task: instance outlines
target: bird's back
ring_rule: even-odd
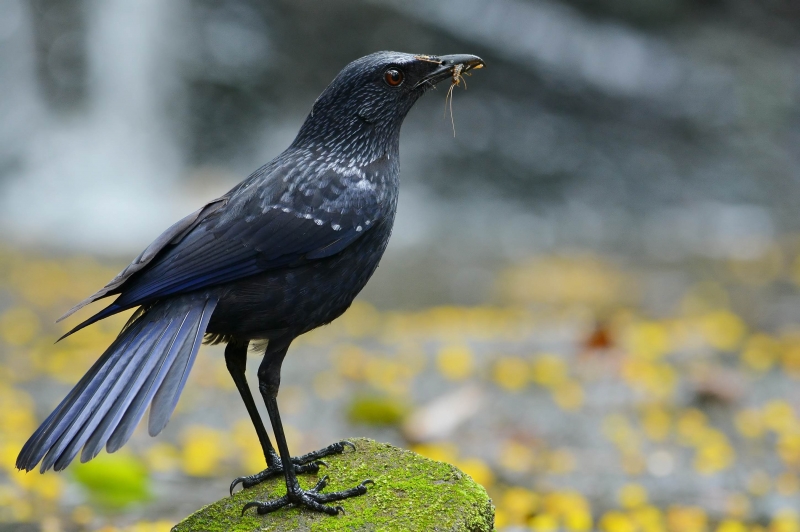
[[[391,213],[361,239],[334,256],[307,264],[267,272],[218,288],[221,298],[207,328],[208,333],[220,339],[265,339],[283,335],[297,336],[334,320],[347,309],[375,271],[388,243],[395,214]]]
[[[245,338],[268,338],[278,332],[300,334],[333,320],[346,310],[374,272],[386,247],[393,225],[397,203],[399,169],[396,157],[382,157],[363,166],[345,166],[342,161],[326,161],[324,157],[314,158],[306,152],[284,154],[264,172],[258,173],[231,202],[229,212],[244,220],[251,219],[256,229],[262,212],[280,212],[296,225],[299,233],[318,231],[328,235],[340,235],[347,245],[326,257],[306,256],[295,261],[219,288],[220,301],[207,329],[212,334]]]

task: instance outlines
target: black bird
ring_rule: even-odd
[[[322,494],[325,477],[312,490],[302,490],[295,473],[318,471],[323,456],[342,452],[350,442],[343,441],[299,458],[290,457],[277,406],[281,364],[293,339],[343,314],[376,269],[387,244],[395,217],[399,180],[399,137],[402,121],[418,98],[437,83],[484,65],[475,55],[426,56],[380,51],[348,64],[319,97],[290,147],[224,195],[172,225],[105,287],[69,311],[62,319],[93,301],[118,294],[111,304],[70,331],[68,335],[115,313],[138,307],[118,337],[24,445],[17,459],[16,468],[31,471],[41,461],[41,472],[64,469],[80,451],[83,463],[95,457],[104,446],[112,453],[126,443],[149,405],[149,434],[154,437],[165,427],[182,391],[202,340],[226,343],[225,361],[254,425],[268,466],[263,472],[233,480],[248,487],[283,472],[288,494],[276,500],[246,504],[264,514],[291,503],[334,515],[342,509],[324,504],[365,493],[368,481],[343,492]],[[265,401],[280,455],[273,448],[245,378],[247,346],[254,340],[268,340],[258,372],[259,390]]]

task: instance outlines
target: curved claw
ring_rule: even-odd
[[[371,479],[367,479],[365,480],[359,484],[359,487],[366,488],[367,483],[368,484],[375,485],[375,482]]]
[[[346,513],[343,507],[339,505],[333,508],[337,511],[337,514],[340,513],[343,515],[346,515]]]
[[[319,480],[315,486],[311,491],[316,492],[318,492],[325,488],[329,479],[329,475],[325,475]]]
[[[245,511],[250,508],[257,507],[261,504],[260,503],[255,501],[253,501],[246,503],[243,508],[241,515],[244,516]]]
[[[233,495],[233,491],[237,485],[243,483],[246,479],[246,477],[236,477],[232,482],[230,486],[230,490],[229,491],[231,496]]]
[[[327,469],[329,466],[330,465],[326,462],[322,460],[316,460],[314,463],[318,465],[321,465],[326,467]]]
[[[294,469],[296,474],[307,473],[317,473],[320,468],[320,464],[315,462],[311,462],[306,464],[300,465],[294,464]]]
[[[345,440],[343,440],[339,443],[343,445],[348,445],[352,448],[354,452],[358,449],[356,447],[352,442]]]

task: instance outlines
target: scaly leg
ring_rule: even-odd
[[[277,475],[283,474],[283,467],[280,458],[272,445],[254,401],[251,391],[247,383],[245,371],[248,343],[233,340],[226,345],[225,354],[226,365],[245,405],[258,436],[267,465],[266,469],[253,475],[245,476],[234,479],[230,486],[231,495],[238,484],[242,484],[244,488],[249,488],[267,479]],[[325,463],[318,459],[331,454],[342,452],[346,444],[353,445],[349,442],[340,442],[330,446],[325,449],[311,453],[293,459],[295,473],[315,473],[319,471],[319,467]]]
[[[292,462],[278,410],[277,395],[280,383],[280,371],[282,362],[291,339],[281,345],[269,346],[258,372],[260,391],[264,399],[273,429],[285,475],[287,490],[287,494],[280,498],[264,502],[255,501],[245,504],[243,511],[254,506],[259,514],[269,513],[287,505],[304,506],[313,510],[335,515],[344,509],[340,506],[330,506],[323,503],[336,501],[366,493],[366,485],[373,482],[369,479],[350,489],[326,494],[318,493],[327,485],[327,476],[320,480],[315,487],[309,490],[303,490],[298,483],[294,467],[288,467]],[[326,449],[338,448],[336,444]],[[310,454],[316,456],[315,452]]]

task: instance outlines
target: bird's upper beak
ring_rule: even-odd
[[[417,56],[418,60],[424,61],[432,63],[434,67],[432,71],[415,85],[416,88],[426,83],[433,85],[445,79],[466,73],[471,70],[481,68],[485,65],[484,61],[480,58],[476,56],[467,54],[452,54],[454,55],[436,56]]]

